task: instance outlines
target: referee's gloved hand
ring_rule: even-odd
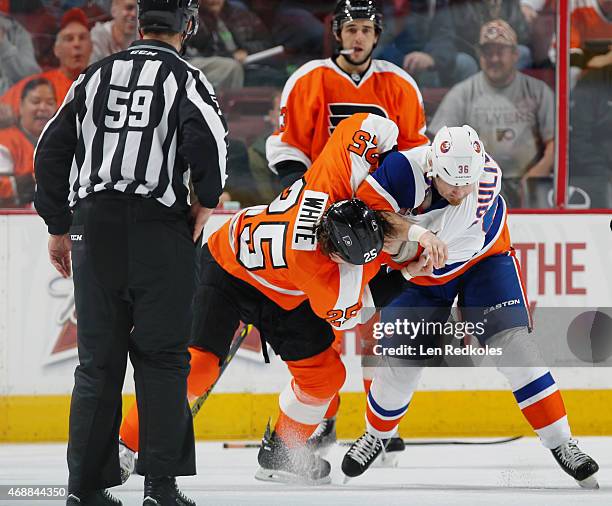
[[[71,248],[72,244],[68,233],[63,235],[50,235],[48,245],[49,256],[52,264],[60,274],[62,277],[67,278],[71,276]]]
[[[192,237],[195,244],[201,235],[206,224],[213,212],[213,209],[202,207],[199,202],[194,202],[191,206],[190,212],[193,223],[193,233]]]

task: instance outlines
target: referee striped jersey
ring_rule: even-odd
[[[172,46],[157,40],[142,40],[133,43],[128,49],[105,58],[86,69],[73,84],[60,108],[41,134],[34,156],[37,187],[34,205],[47,224],[50,234],[67,234],[71,221],[70,208],[90,194],[106,190],[113,190],[154,198],[166,207],[182,211],[187,210],[190,175],[197,196],[204,207],[215,208],[226,180],[227,128],[211,85],[200,71],[183,60]]]

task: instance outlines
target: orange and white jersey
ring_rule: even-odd
[[[371,66],[357,82],[347,74],[331,59],[313,60],[299,68],[288,80],[283,90],[278,131],[268,138],[266,145],[266,154],[270,168],[276,173],[275,165],[284,161],[299,161],[308,168],[319,156],[333,131],[342,120],[356,113],[369,113],[390,119],[400,128],[397,142],[399,149],[404,150],[429,143],[425,135],[426,123],[422,96],[415,81],[403,70],[391,63],[380,60],[372,60]]]
[[[355,197],[362,199],[369,207],[379,210],[395,211],[394,200],[369,174],[377,165],[379,152],[389,151],[396,143],[397,126],[391,121],[372,114],[357,114],[342,122],[335,131],[321,155],[303,177],[281,193],[271,204],[244,209],[210,237],[208,243],[211,253],[220,266],[229,273],[250,284],[285,309],[292,309],[308,299],[315,313],[341,331],[359,323],[358,315],[362,306],[374,306],[367,284],[376,274],[382,264],[391,261],[383,252],[374,260],[359,266],[334,263],[318,249],[315,228],[327,208],[334,202]]]
[[[582,48],[585,41],[591,39],[612,39],[612,20],[602,10],[597,0],[574,0],[573,7],[570,17],[570,48],[575,49]]]

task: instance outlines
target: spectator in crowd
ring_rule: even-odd
[[[81,9],[75,8],[66,12],[63,16],[60,23],[60,30],[57,35],[54,50],[55,54],[59,61],[59,67],[22,80],[9,89],[0,99],[0,103],[8,105],[11,109],[2,111],[6,114],[11,114],[15,118],[19,116],[20,101],[24,87],[32,78],[41,77],[51,82],[55,91],[56,103],[61,104],[73,82],[89,64],[92,48],[91,37],[87,18]]]
[[[41,133],[47,123],[56,111],[57,105],[52,85],[47,79],[38,78],[28,82],[22,92],[20,112],[20,117],[16,125],[11,127],[0,130],[0,207],[18,207],[27,205],[33,201],[35,184],[34,179],[33,160],[34,148]]]
[[[266,128],[251,144],[248,148],[248,154],[250,171],[256,183],[257,190],[261,200],[248,205],[265,204],[270,203],[283,189],[279,179],[269,168],[266,156],[266,142],[268,137],[272,134],[279,123],[280,111],[281,92],[280,90],[274,95],[272,106],[266,117]]]
[[[43,69],[53,67],[56,63],[53,52],[53,48],[55,36],[58,30],[58,19],[50,13],[40,0],[5,0],[10,7],[9,11],[11,16],[23,26],[27,31],[31,35],[34,47],[36,60]]]
[[[293,63],[301,64],[312,58],[320,58],[323,54],[325,31],[323,24],[311,11],[313,2],[298,2],[294,0],[252,0],[248,1],[250,7],[266,24],[271,34],[274,45],[282,45],[293,58]],[[330,13],[336,1],[327,2]]]
[[[531,26],[538,17],[540,12],[544,7],[546,0],[520,0],[520,7],[524,17],[527,23]]]
[[[41,0],[45,7],[59,20],[65,12],[73,8],[79,8],[83,10],[88,18],[93,22],[106,18],[107,20],[110,12],[110,6],[111,0]]]
[[[529,48],[530,40],[530,33],[529,26],[523,14],[519,0],[452,0],[448,8],[450,11],[455,31],[457,51],[470,55],[478,62],[478,56],[477,51],[479,34],[483,25],[492,20],[501,19],[507,22],[517,34],[519,58],[517,64],[519,69],[528,68],[531,63],[531,52]]]
[[[91,31],[91,37],[93,48],[91,56],[90,63],[93,63],[106,57],[114,53],[127,49],[132,42],[138,39],[137,22],[137,0],[112,0],[111,9],[112,20],[105,22],[97,22]]]
[[[256,53],[273,46],[267,29],[259,17],[242,4],[218,0],[200,0],[200,26],[198,32],[190,41],[188,54],[192,57],[191,63],[202,70],[214,87],[230,89],[240,88],[245,84],[267,85],[274,84],[279,80],[283,83],[287,76],[269,67],[249,66],[244,63],[249,54]]]
[[[487,150],[501,166],[503,174],[502,194],[512,208],[522,205],[522,187],[528,178],[551,176],[554,160],[554,99],[552,91],[545,83],[516,71],[519,55],[516,32],[503,20],[494,20],[484,25],[481,30],[479,52],[482,71],[452,88],[443,99],[430,125],[430,131],[433,135],[444,126],[457,126],[468,124],[476,129]]]
[[[590,208],[612,208],[612,144],[609,139],[612,131],[612,64],[600,69],[588,70],[578,82],[572,93],[570,116],[571,121],[570,150],[570,184],[585,190],[590,199]]]
[[[41,69],[35,59],[32,38],[22,25],[16,21],[9,15],[0,13],[0,94],[5,92],[9,88],[23,78],[32,74],[39,73]]]
[[[421,87],[447,87],[466,79],[479,71],[478,66],[473,58],[463,53],[458,53],[455,46],[455,28],[447,6],[448,0],[434,0],[435,12],[432,17],[429,0],[412,0],[406,3],[409,8],[406,16],[402,16],[403,22],[399,33],[395,38],[375,52],[375,57],[392,62],[405,70],[416,79]],[[393,15],[386,15],[385,19],[394,19]]]
[[[572,65],[591,68],[602,68],[612,64],[612,45],[597,49],[588,47],[588,41],[603,40],[612,41],[612,0],[575,0],[574,8],[571,13],[570,24],[570,44],[572,56],[571,61]]]

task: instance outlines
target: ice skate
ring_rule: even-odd
[[[123,503],[112,495],[106,490],[98,490],[85,494],[69,494],[66,501],[66,506],[122,506]]]
[[[337,441],[336,430],[336,416],[324,419],[317,427],[314,433],[310,437],[307,442],[307,447],[320,455],[324,456]]]
[[[174,477],[163,477],[157,478],[145,477],[143,506],[196,506],[196,502],[187,497],[179,490]]]
[[[379,457],[373,462],[372,467],[381,468],[397,467],[399,454],[404,451],[406,447],[403,439],[396,433],[396,435],[388,439],[384,450]]]
[[[122,484],[126,482],[134,471],[135,467],[135,452],[133,451],[120,439],[119,442],[119,458],[121,478],[121,482]]]
[[[381,439],[367,431],[362,436],[353,443],[345,455],[342,462],[341,468],[347,478],[353,478],[359,476],[365,472],[372,464],[384,451],[386,440]]]
[[[256,479],[264,481],[273,481],[287,483],[299,483],[316,485],[331,483],[330,473],[331,469],[330,463],[316,455],[312,450],[305,446],[297,448],[289,448],[275,433],[270,431],[269,424],[264,435],[258,457],[260,467],[255,475]]]
[[[596,476],[599,466],[592,458],[580,450],[576,440],[570,439],[568,442],[561,445],[551,451],[555,459],[563,470],[577,481],[581,487],[591,489],[597,489],[599,486]]]

